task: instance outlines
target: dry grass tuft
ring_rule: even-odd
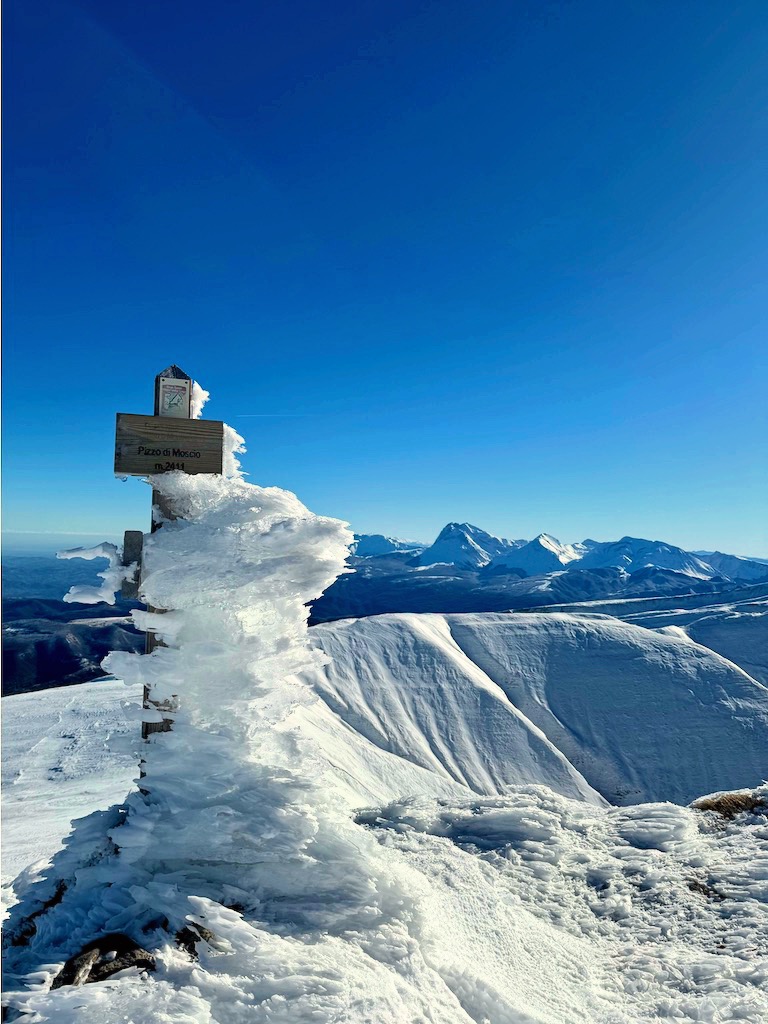
[[[691,804],[692,808],[701,811],[713,811],[728,819],[732,819],[739,813],[754,811],[758,808],[766,806],[766,801],[763,795],[756,790],[744,790],[717,794],[697,799]]]

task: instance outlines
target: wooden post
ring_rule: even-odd
[[[126,567],[136,564],[137,568],[132,578],[122,580],[121,595],[124,599],[137,599],[139,595],[139,589],[143,544],[143,533],[139,531],[124,531],[124,538],[122,564]]]
[[[173,364],[155,377],[154,404],[154,416],[191,420],[192,379],[177,366]],[[162,715],[162,721],[142,721],[142,739],[146,740],[154,733],[171,731],[173,723],[173,715],[178,708],[177,696],[158,702],[151,700],[149,687],[145,685],[143,704],[145,710],[152,710]],[[151,533],[156,532],[163,524],[155,518],[155,509],[166,520],[174,520],[176,516],[170,502],[153,487],[152,496],[152,512]],[[154,632],[147,630],[145,642],[145,654],[149,655],[158,647],[164,645]],[[166,611],[147,605],[147,611],[157,614]]]

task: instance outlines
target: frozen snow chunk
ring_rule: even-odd
[[[210,398],[210,393],[204,389],[197,381],[192,381],[190,410],[192,419],[197,419],[201,418],[203,408]]]
[[[121,562],[122,550],[110,542],[104,542],[90,548],[77,548],[57,552],[57,559],[72,559],[77,558],[87,560],[98,559],[107,559],[108,565],[105,570],[96,574],[104,581],[99,587],[83,585],[72,586],[62,600],[67,603],[95,604],[103,602],[111,605],[115,605],[115,594],[121,588],[123,580],[133,577],[136,567],[135,563],[124,567]]]
[[[637,805],[614,813],[617,835],[636,849],[649,850],[670,851],[683,842],[693,840],[697,833],[695,821],[689,810],[670,803]]]

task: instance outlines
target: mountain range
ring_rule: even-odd
[[[719,552],[690,552],[665,542],[626,537],[614,542],[583,541],[566,545],[544,532],[532,540],[499,538],[469,523],[447,523],[432,545],[381,535],[356,535],[348,563],[353,572],[342,575],[312,606],[312,623],[392,613],[467,613],[546,608],[583,602],[608,602],[673,599],[678,608],[690,601],[724,600],[723,594],[743,599],[742,588],[768,580],[768,563]],[[3,566],[3,672],[5,692],[19,692],[52,685],[77,683],[99,676],[101,660],[109,650],[139,650],[144,641],[127,616],[136,603],[118,600],[116,605],[72,606],[59,599],[72,583],[93,583],[94,563],[58,562],[50,558],[8,555]]]
[[[768,563],[721,552],[691,552],[666,542],[626,536],[617,541],[602,542],[590,539],[566,545],[545,532],[530,540],[509,540],[495,536],[470,523],[448,523],[430,546],[378,535],[357,535],[349,563],[354,572],[341,576],[312,607],[312,622],[399,612],[459,613],[539,608],[575,602],[674,597],[681,600],[691,595],[724,594],[743,586],[768,580]]]
[[[353,554],[358,558],[406,556],[406,564],[418,567],[448,565],[467,570],[511,571],[523,576],[541,575],[564,570],[618,568],[630,573],[649,568],[666,569],[700,579],[761,580],[768,578],[768,565],[761,561],[718,552],[692,552],[665,542],[625,536],[617,541],[601,542],[589,539],[573,544],[565,544],[544,532],[531,540],[510,540],[493,535],[472,524],[451,522],[444,527],[430,546],[379,535],[357,535]]]

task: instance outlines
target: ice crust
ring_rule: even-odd
[[[513,714],[514,729],[531,741],[531,773],[537,759],[570,793],[495,779],[496,795],[478,795],[468,774],[492,776],[491,766],[458,764],[452,777],[378,747],[332,710],[309,685],[327,658],[307,636],[307,605],[341,572],[352,535],[343,523],[311,514],[291,493],[224,477],[170,473],[151,481],[182,515],[146,539],[142,597],[165,613],[135,613],[141,626],[159,632],[166,644],[148,657],[114,652],[105,666],[133,688],[147,684],[154,700],[178,695],[180,706],[173,733],[157,735],[144,749],[146,777],[124,803],[82,818],[50,868],[28,884],[6,930],[10,941],[36,911],[34,935],[8,952],[7,1000],[28,1019],[59,1024],[182,1022],[186,1024],[363,1024],[533,1024],[635,1024],[640,1021],[763,1021],[766,1016],[766,873],[758,853],[768,837],[768,820],[758,808],[729,820],[669,803],[608,809],[530,721]],[[158,956],[153,975],[130,970],[98,984],[48,990],[62,963],[96,936],[124,931]],[[195,960],[173,940],[180,928],[196,923],[208,930]],[[435,621],[430,639],[460,665],[463,652]],[[479,702],[505,700],[499,688],[474,675]],[[371,767],[363,786],[346,767],[363,763]]]
[[[114,606],[116,593],[120,588],[123,580],[132,576],[136,568],[135,562],[127,567],[122,565],[122,550],[116,545],[106,541],[89,548],[80,547],[57,552],[57,559],[107,559],[108,565],[103,571],[96,574],[104,581],[100,586],[78,585],[71,587],[68,593],[63,596],[62,600],[67,603],[95,604],[103,602]]]
[[[191,406],[190,410],[192,419],[197,419],[201,418],[203,408],[210,398],[210,393],[204,389],[197,381],[193,381],[191,393]]]

